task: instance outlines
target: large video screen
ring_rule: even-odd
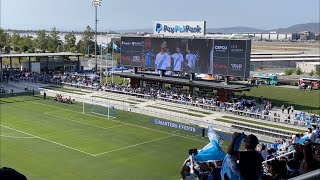
[[[179,38],[166,38],[144,37],[121,37],[121,65],[125,66],[142,67],[143,69],[156,70],[165,70],[174,73],[180,72],[204,74],[215,74],[245,77],[249,76],[250,64],[251,41],[247,40],[231,40],[225,39],[221,40],[205,39]]]
[[[234,76],[239,77],[249,77],[250,69],[251,40],[213,40],[213,45],[210,56],[210,74],[214,74]]]
[[[212,46],[212,40],[208,39],[193,39],[171,38],[135,38],[121,37],[121,65],[128,66],[141,67],[145,69],[156,70],[165,70],[175,72],[191,72],[195,73],[203,71],[209,73],[210,53]]]

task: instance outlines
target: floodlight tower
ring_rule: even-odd
[[[96,7],[95,8],[95,71],[97,74],[97,26],[98,22],[97,15],[97,8],[101,6],[102,0],[92,0],[92,6]]]

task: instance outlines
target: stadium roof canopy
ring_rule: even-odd
[[[60,53],[29,53],[13,54],[0,54],[0,58],[12,58],[29,57],[44,57],[61,56],[81,56],[84,54],[78,53],[70,53],[62,52]]]
[[[195,79],[192,81],[186,78],[177,77],[167,76],[160,77],[159,75],[145,74],[122,73],[115,73],[115,74],[120,76],[121,77],[130,78],[134,78],[146,81],[155,82],[159,82],[163,83],[179,85],[195,87],[209,89],[207,88],[216,89],[223,89],[237,91],[243,91],[250,90],[252,86],[241,84],[230,83],[227,85],[222,82],[210,81]]]

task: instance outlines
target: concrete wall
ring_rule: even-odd
[[[320,68],[320,64],[310,63],[309,63],[300,62],[296,63],[296,68],[301,68],[302,71],[306,73],[310,73],[313,69],[314,73],[315,73],[318,68]]]

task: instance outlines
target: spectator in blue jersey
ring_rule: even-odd
[[[157,70],[169,70],[171,65],[171,60],[170,56],[167,52],[167,43],[166,41],[162,41],[160,47],[161,47],[161,51],[156,55],[155,65]]]
[[[232,140],[229,146],[228,147],[228,154],[239,160],[240,173],[240,177],[241,179],[250,180],[255,180],[259,179],[262,175],[262,166],[263,158],[260,153],[255,150],[259,142],[258,138],[255,135],[251,134],[245,137],[244,141],[245,151],[235,151],[234,149],[235,141],[240,134],[236,132],[235,132],[233,136]]]
[[[154,55],[155,57],[153,50],[151,49],[149,50],[147,50],[147,52],[145,56],[145,68],[152,68],[152,62]]]
[[[182,71],[183,63],[184,59],[179,47],[176,48],[176,53],[175,53],[171,56],[173,60],[174,64],[173,65],[173,71]]]

